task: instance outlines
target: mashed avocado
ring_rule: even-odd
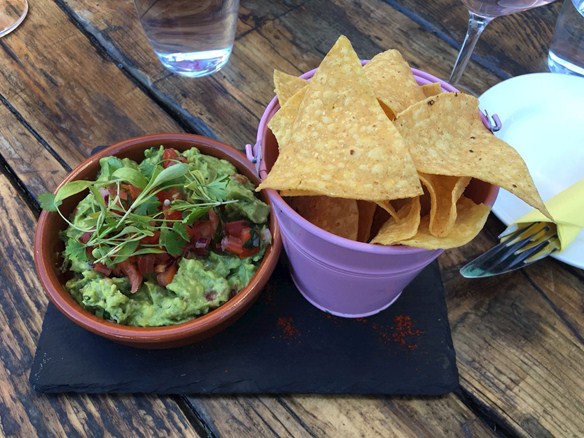
[[[81,201],[70,220],[72,224],[63,234],[65,267],[74,276],[66,283],[66,287],[80,305],[99,317],[125,325],[138,326],[161,326],[181,323],[205,314],[225,303],[249,282],[271,241],[267,226],[269,207],[256,197],[253,184],[229,162],[202,154],[194,147],[180,154],[161,147],[147,150],[143,161],[139,164],[127,159],[108,157],[101,160],[101,170],[96,182],[99,187]],[[116,219],[122,217],[136,199],[143,202],[127,215],[135,221],[108,233],[102,240],[111,245],[108,239],[127,230],[125,241],[118,245],[118,257],[107,256],[113,250],[95,246],[99,214],[101,199],[96,199],[98,193],[102,194]],[[152,196],[138,198],[149,189],[143,181],[150,181],[158,175],[167,160],[188,165],[187,173],[152,191]],[[117,183],[116,176],[128,175],[127,180]],[[145,230],[133,230],[141,223],[145,224]],[[143,186],[141,192],[133,185],[133,181]],[[140,181],[133,171],[139,172],[145,179]]]

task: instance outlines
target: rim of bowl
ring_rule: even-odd
[[[355,241],[341,237],[321,229],[304,218],[288,205],[276,190],[270,189],[264,189],[273,202],[288,215],[292,217],[297,224],[312,234],[323,236],[331,243],[341,247],[360,252],[379,254],[413,254],[428,251],[445,251],[442,249],[431,250],[416,247],[393,245],[385,246]],[[258,129],[256,140],[262,151],[259,173],[261,181],[266,178],[267,172],[264,156],[265,134],[269,128],[267,126],[269,120],[279,108],[278,96],[274,96],[267,106],[262,115]],[[418,69],[411,68],[413,74],[420,85],[439,82],[444,90],[451,92],[458,92],[459,90],[447,82],[431,74]],[[496,200],[499,189],[496,185],[472,179],[490,187],[483,203],[492,206]],[[315,68],[302,74],[299,78],[310,79],[319,68]],[[370,60],[361,60],[363,66]]]
[[[274,213],[270,212],[269,225],[272,236],[272,241],[250,282],[226,303],[204,315],[185,322],[169,326],[149,327],[126,326],[100,318],[86,310],[74,300],[59,279],[47,253],[49,249],[43,247],[45,229],[49,220],[49,216],[58,214],[42,211],[36,226],[34,244],[34,258],[36,270],[43,287],[53,304],[70,319],[90,331],[116,340],[127,341],[137,344],[147,344],[168,342],[204,333],[237,315],[241,308],[257,297],[267,282],[277,262],[281,248],[281,238],[279,226]],[[257,185],[258,181],[254,168],[242,152],[222,142],[207,137],[184,133],[159,133],[130,138],[114,144],[90,156],[71,171],[55,190],[56,191],[64,184],[75,179],[89,168],[96,166],[101,158],[122,153],[125,151],[145,149],[166,143],[191,143],[190,146],[208,148],[218,151],[221,158],[228,160],[241,172],[243,167],[252,178],[252,182]],[[273,208],[271,200],[267,194],[262,198]]]

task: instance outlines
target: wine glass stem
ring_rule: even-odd
[[[460,80],[473,52],[474,48],[482,33],[489,23],[492,21],[493,17],[483,17],[469,11],[469,16],[467,32],[448,82],[453,85],[457,85]]]

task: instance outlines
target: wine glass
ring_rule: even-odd
[[[27,0],[0,0],[0,38],[11,32],[22,23],[28,12],[28,4]]]
[[[456,86],[460,80],[477,42],[480,36],[489,23],[495,18],[501,16],[524,11],[530,9],[548,4],[556,0],[461,0],[469,10],[469,16],[467,32],[449,79],[449,83]]]

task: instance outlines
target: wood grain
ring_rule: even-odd
[[[169,397],[141,396],[105,396],[67,395],[50,396],[34,393],[28,381],[28,375],[42,325],[42,321],[47,301],[34,272],[32,255],[33,231],[36,220],[20,196],[4,175],[0,174],[0,228],[3,232],[3,243],[0,247],[0,283],[2,287],[0,314],[0,341],[3,346],[0,350],[0,436],[154,436],[160,434],[186,436],[197,436],[192,426],[175,401]]]
[[[202,410],[200,414],[209,423],[217,436],[228,437],[253,436],[287,436],[291,437],[308,436],[319,437],[324,436],[335,437],[402,436],[407,437],[420,436],[495,436],[494,432],[478,418],[454,394],[443,397],[410,399],[405,397],[384,398],[311,396],[265,397],[191,398]]]

